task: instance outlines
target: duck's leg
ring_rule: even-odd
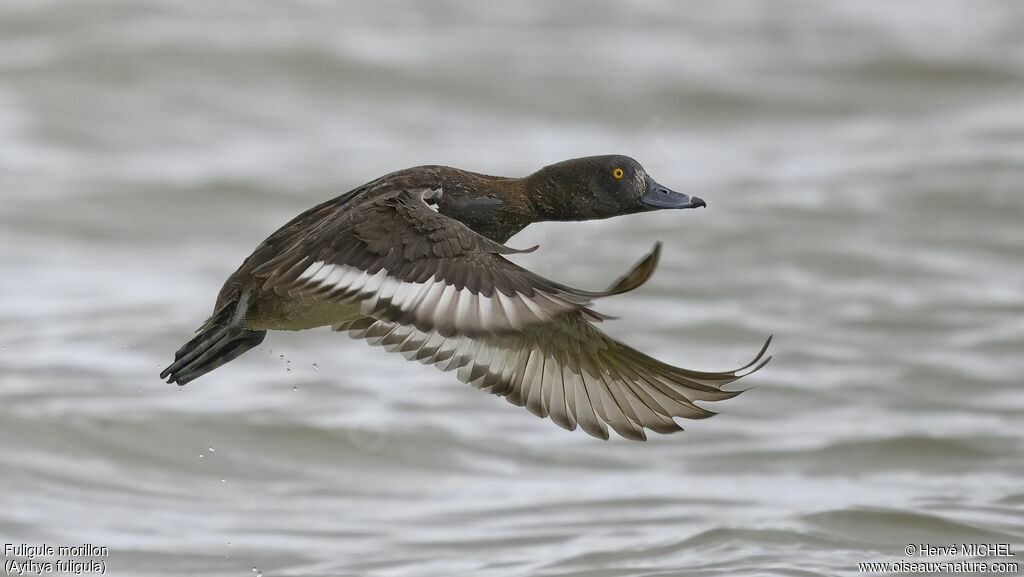
[[[183,385],[201,376],[234,359],[262,342],[266,335],[266,330],[257,331],[246,329],[244,322],[248,301],[248,293],[243,293],[240,298],[225,305],[205,327],[202,331],[177,351],[174,362],[160,373],[160,378],[168,378],[167,382]]]

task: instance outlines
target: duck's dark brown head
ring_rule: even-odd
[[[671,190],[659,184],[634,159],[621,155],[608,155],[572,159],[547,166],[525,178],[493,177],[446,167],[417,167],[400,173],[411,180],[406,186],[413,188],[442,188],[443,192],[435,201],[440,213],[462,222],[478,233],[498,242],[504,242],[531,223],[542,221],[575,221],[601,219],[653,210],[703,207],[705,203],[702,199]]]
[[[702,199],[668,189],[651,178],[637,161],[623,155],[607,155],[572,159],[545,167],[527,178],[527,192],[537,209],[538,216],[550,220],[589,220],[653,210],[692,208],[707,206]]]

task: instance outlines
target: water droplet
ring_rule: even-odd
[[[284,360],[285,358],[286,357],[282,354],[280,354],[279,357],[280,360]]]
[[[225,483],[226,481],[226,479],[221,477],[220,482]],[[227,543],[230,545],[230,542]]]
[[[199,455],[198,453],[198,458],[204,458],[205,456],[204,454],[200,453]]]
[[[212,447],[208,447],[208,451],[211,453],[215,452],[215,449],[211,446]]]
[[[293,391],[297,392],[298,391],[298,387],[296,386],[294,386],[292,387]]]
[[[290,373],[291,372],[291,368],[289,367],[287,367],[286,369],[287,370],[285,371]]]
[[[312,365],[312,369],[315,371],[319,371],[319,368],[317,363],[313,363]]]

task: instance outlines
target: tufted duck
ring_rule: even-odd
[[[301,330],[325,325],[446,371],[455,369],[460,380],[519,405],[572,431],[578,426],[593,436],[608,439],[607,425],[628,439],[645,440],[645,428],[664,433],[681,430],[673,417],[704,418],[714,414],[692,402],[732,398],[742,391],[722,391],[721,387],[764,366],[769,339],[753,361],[738,370],[715,373],[693,371],[664,364],[605,335],[594,324],[606,318],[590,308],[593,299],[632,291],[652,276],[661,244],[606,291],[581,291],[544,278],[510,262],[503,255],[521,252],[503,244],[531,222],[589,220],[654,210],[704,207],[705,201],[658,185],[631,157],[612,155],[574,159],[548,166],[525,178],[494,177],[443,166],[422,166],[393,172],[300,214],[262,242],[222,286],[213,313],[160,376],[181,386],[233,359],[262,342],[268,330]]]

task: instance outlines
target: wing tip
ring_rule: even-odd
[[[738,378],[746,376],[758,371],[766,365],[772,360],[773,355],[770,355],[765,358],[764,357],[775,335],[770,335],[767,339],[762,347],[752,361],[740,368],[733,371],[734,375]]]
[[[657,241],[651,251],[643,258],[625,275],[620,278],[607,290],[599,296],[610,296],[620,294],[634,290],[647,282],[652,276],[658,264],[662,245],[661,241]]]
[[[501,254],[526,254],[534,252],[538,249],[540,245],[536,244],[531,247],[524,249],[517,249],[498,243],[494,243],[497,247],[496,253]]]

